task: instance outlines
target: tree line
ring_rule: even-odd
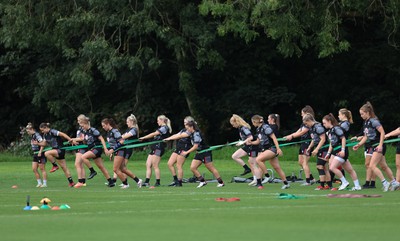
[[[1,68],[0,113],[1,121],[0,142],[4,147],[17,138],[19,127],[31,123],[49,122],[65,132],[73,133],[76,116],[84,112],[97,127],[103,117],[113,117],[123,126],[125,118],[131,113],[136,114],[143,134],[156,129],[156,118],[160,113],[170,117],[175,129],[181,128],[183,117],[191,114],[198,122],[212,145],[237,139],[237,134],[229,124],[229,117],[235,112],[248,120],[254,113],[266,116],[270,113],[281,114],[283,133],[295,130],[300,124],[299,110],[309,103],[316,111],[317,119],[330,112],[335,114],[341,106],[352,110],[358,122],[358,109],[367,100],[371,101],[386,129],[398,127],[400,98],[400,67],[399,42],[400,2],[393,0],[309,0],[305,1],[291,0],[198,1],[162,0],[58,0],[0,0],[0,64]],[[360,128],[360,122],[354,128]]]

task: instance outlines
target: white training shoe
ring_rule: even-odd
[[[340,191],[345,189],[349,186],[349,182],[346,181],[345,183],[344,181],[338,189]]]
[[[286,189],[290,188],[290,184],[285,184],[287,185],[283,185],[281,189]]]
[[[216,186],[219,187],[224,187],[226,185],[224,183],[220,183]]]
[[[264,184],[268,182],[268,183],[271,182],[272,182],[273,178],[271,177],[266,177],[262,180],[262,184]]]
[[[129,184],[125,185],[123,183],[123,187],[122,185],[121,189],[126,189],[130,187],[130,185]]]
[[[46,188],[48,186],[45,184],[43,184],[39,187],[42,188]]]
[[[362,190],[361,186],[355,186],[349,191],[358,191]]]
[[[394,182],[392,182],[391,187],[392,188],[389,190],[394,191],[398,189],[399,189],[400,185],[400,183],[396,181]]]
[[[37,184],[36,187],[38,188],[42,187],[42,186],[41,182],[40,184]]]
[[[196,187],[199,188],[200,188],[208,184],[205,182],[200,182],[198,186]]]
[[[382,186],[383,192],[387,192],[389,190],[390,184],[389,182],[385,181],[385,183],[383,183],[383,188]]]
[[[119,186],[119,187],[123,187],[124,185],[122,182]]]
[[[143,183],[142,179],[139,179],[138,184],[137,182],[137,187],[140,188],[141,188]]]
[[[255,179],[247,185],[252,186],[256,186],[257,184],[257,180]]]
[[[301,186],[311,186],[311,183],[310,183],[305,182],[300,185]]]

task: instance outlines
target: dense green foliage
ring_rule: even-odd
[[[156,127],[156,115],[165,114],[171,118],[175,129],[180,128],[183,116],[194,115],[212,144],[237,139],[237,132],[231,130],[228,120],[232,113],[240,114],[247,119],[254,114],[280,113],[282,117],[283,132],[294,131],[299,123],[298,110],[308,103],[316,109],[318,118],[341,107],[348,107],[357,115],[359,106],[367,100],[371,100],[386,128],[391,129],[397,127],[400,114],[393,106],[400,106],[399,87],[400,67],[399,43],[400,3],[395,0],[340,0],[309,0],[305,1],[291,0],[200,1],[156,0],[76,0],[42,1],[0,0],[0,116],[1,120],[0,143],[7,144],[17,138],[19,127],[30,121],[36,124],[46,121],[69,134],[73,134],[75,117],[81,113],[89,114],[95,127],[102,118],[112,116],[122,124],[129,113],[134,113],[138,118],[142,133],[148,133]]]

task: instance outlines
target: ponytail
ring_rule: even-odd
[[[173,133],[172,132],[171,122],[169,118],[168,119],[165,115],[161,115],[157,117],[157,119],[161,119],[165,124],[166,125],[167,125],[169,129],[169,133]]]
[[[351,111],[345,108],[343,108],[338,111],[345,116],[346,116],[347,120],[348,118],[349,123],[353,124],[353,119]]]
[[[279,131],[280,127],[280,118],[279,114],[271,114],[270,113],[269,118],[273,119],[278,128]]]
[[[338,124],[338,122],[335,117],[332,113],[328,113],[330,114],[324,116],[323,119],[328,120],[326,121],[332,122],[330,123],[334,126],[337,126]]]

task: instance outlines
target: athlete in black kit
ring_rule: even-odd
[[[164,139],[165,141],[176,140],[177,140],[175,149],[171,155],[168,161],[168,167],[173,177],[173,181],[169,186],[181,187],[182,185],[183,173],[183,166],[188,155],[181,155],[182,152],[185,151],[189,150],[192,146],[191,140],[190,137],[190,133],[185,129],[187,128],[184,128],[176,134]],[[184,118],[184,125],[188,123],[190,121],[194,121],[194,119],[190,116],[188,116]],[[181,138],[180,137],[181,133],[185,133],[189,136]],[[175,170],[175,164],[176,165],[176,169],[178,170]]]
[[[142,186],[149,186],[149,182],[152,174],[152,168],[154,168],[156,178],[156,182],[154,186],[160,186],[160,178],[161,174],[160,173],[159,164],[164,153],[166,144],[167,143],[161,142],[150,146],[151,150],[147,158],[146,163],[146,179]],[[164,139],[168,137],[172,131],[171,124],[170,120],[165,115],[161,115],[157,117],[157,123],[159,127],[157,130],[143,137],[139,138],[140,140],[144,140],[153,138],[154,141],[159,141]]]

